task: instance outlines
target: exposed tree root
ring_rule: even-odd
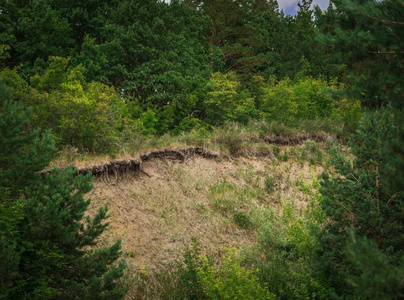
[[[297,145],[302,143],[307,140],[313,140],[317,142],[322,142],[326,141],[326,137],[320,135],[312,134],[303,134],[301,135],[289,137],[281,136],[277,136],[265,137],[264,139],[267,143],[281,145]]]
[[[118,159],[109,161],[109,162],[97,165],[92,165],[76,168],[76,173],[84,175],[91,172],[93,176],[98,177],[108,182],[111,175],[117,180],[119,175],[131,173],[142,173],[149,175],[142,170],[142,162],[158,158],[183,161],[187,158],[193,156],[201,156],[210,159],[219,159],[222,157],[218,153],[198,147],[189,147],[191,148],[177,150],[169,149],[158,150],[149,152],[140,156],[140,159],[128,158],[130,159]],[[40,172],[41,175],[44,176],[52,171],[51,169],[47,169]]]

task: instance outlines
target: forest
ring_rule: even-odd
[[[296,15],[289,15],[279,8],[277,0],[144,0],[0,0],[0,299],[403,299],[404,292],[404,2],[400,0],[332,0],[325,11],[313,5],[312,0],[300,0]],[[166,148],[159,155],[175,155],[183,160],[190,152],[209,158],[223,157],[223,163],[272,158],[260,174],[235,168],[233,179],[217,178],[208,183],[207,174],[198,174],[193,183],[176,164],[175,171],[182,188],[188,181],[191,209],[163,204],[147,208],[167,222],[173,222],[174,210],[188,209],[205,223],[221,222],[249,243],[249,247],[204,243],[204,235],[185,238],[178,254],[152,267],[134,264],[137,248],[126,248],[127,238],[119,235],[107,240],[116,213],[109,203],[92,206],[97,199],[92,190],[98,183],[91,172],[78,172],[75,166],[134,157],[144,152]],[[291,173],[306,168],[310,179]],[[201,196],[206,197],[206,204],[196,203]],[[138,160],[146,162],[153,153]],[[192,150],[177,150],[185,146]],[[152,176],[143,170],[145,178]]]

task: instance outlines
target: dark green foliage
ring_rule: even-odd
[[[233,219],[236,224],[237,225],[241,228],[243,229],[247,229],[251,227],[252,225],[252,223],[249,216],[246,212],[235,210],[233,213]]]
[[[0,15],[0,19],[9,26],[7,31],[9,35],[4,42],[10,47],[9,54],[10,58],[6,61],[6,65],[10,67],[17,66],[24,63],[23,73],[33,75],[33,71],[37,68],[41,69],[46,59],[51,55],[66,56],[73,52],[74,42],[71,36],[71,29],[66,19],[61,16],[61,12],[51,7],[49,0],[41,0],[39,1],[3,1],[5,5],[0,5],[2,12]]]
[[[19,103],[8,100],[11,95],[6,86],[1,81],[0,142],[1,148],[0,163],[0,282],[0,298],[13,299],[35,298],[48,299],[54,298],[109,299],[119,299],[125,294],[125,288],[117,285],[117,281],[122,275],[126,264],[113,265],[120,255],[120,241],[106,248],[95,248],[99,237],[108,226],[105,221],[108,217],[106,207],[102,208],[92,217],[83,217],[91,201],[84,199],[84,194],[90,191],[92,187],[90,174],[86,176],[75,176],[76,171],[71,167],[61,170],[55,169],[42,177],[39,172],[49,164],[53,151],[52,137],[48,132],[39,137],[39,131],[29,131],[27,113]]]
[[[391,106],[380,110],[366,113],[350,143],[354,157],[352,162],[336,152],[333,162],[337,175],[332,177],[324,173],[321,191],[324,198],[322,206],[329,219],[320,240],[324,251],[318,261],[320,266],[336,291],[343,297],[352,296],[368,298],[399,299],[403,297],[403,287],[402,278],[404,239],[403,192],[403,140],[402,85],[402,34],[404,5],[399,1],[355,1],[335,0],[335,6],[328,9],[325,20],[332,20],[333,27],[322,23],[324,35],[319,37],[324,41],[334,46],[337,53],[343,53],[353,74],[353,84],[349,92],[363,99],[364,107],[382,107],[391,101]]]
[[[5,29],[0,37],[0,61],[11,69],[17,66],[19,75],[38,91],[38,78],[47,76],[51,85],[44,84],[40,88],[44,93],[69,80],[45,75],[56,65],[52,57],[71,58],[63,72],[66,76],[71,70],[80,71],[86,83],[95,81],[113,85],[121,100],[129,105],[131,116],[137,125],[128,124],[146,134],[178,133],[202,126],[220,125],[225,121],[236,121],[245,124],[259,115],[264,96],[263,86],[266,81],[286,77],[302,79],[305,75],[320,75],[322,51],[314,42],[312,14],[309,2],[302,1],[297,17],[286,16],[279,11],[277,1],[248,0],[192,1],[172,1],[168,4],[161,1],[103,1],[70,2],[55,0],[1,2],[0,27]],[[123,144],[111,137],[110,132],[102,132],[95,138],[100,128],[90,128],[86,134],[68,117],[65,121],[57,111],[57,119],[63,124],[52,124],[53,131],[59,139],[58,129],[65,135],[57,146],[71,143],[81,150],[104,152],[110,150],[106,145]],[[236,83],[237,87],[230,88],[238,94],[229,97],[221,95],[220,84]],[[36,95],[30,99],[37,99],[37,103],[47,103],[48,97]],[[77,104],[73,102],[71,107],[63,107],[64,111],[77,111]],[[44,120],[48,120],[46,105],[42,109]],[[90,126],[97,122],[91,117]],[[71,92],[67,98],[76,98]],[[225,80],[216,78],[220,74]],[[95,136],[92,141],[88,134]],[[41,126],[44,130],[49,126]]]
[[[7,191],[13,196],[18,195],[20,189],[32,184],[38,180],[39,174],[36,173],[46,167],[50,160],[53,149],[52,140],[49,133],[45,133],[41,139],[38,138],[39,131],[26,132],[29,123],[28,118],[32,113],[29,111],[25,111],[20,103],[16,103],[10,100],[11,96],[11,91],[0,78],[0,102],[1,100],[0,114],[0,191]]]
[[[121,262],[118,266],[111,266],[119,256],[120,242],[105,248],[86,250],[90,246],[96,246],[96,240],[109,225],[103,221],[108,217],[106,207],[100,209],[94,217],[83,217],[91,200],[84,200],[83,195],[91,190],[91,176],[75,176],[75,170],[71,168],[61,170],[54,170],[33,187],[29,187],[25,194],[27,198],[24,211],[25,216],[19,228],[25,237],[21,240],[20,268],[16,283],[19,288],[15,294],[16,298],[21,293],[34,296],[41,295],[82,298],[88,298],[101,297],[105,299],[117,299],[123,296],[125,290],[117,287],[116,280],[120,278],[125,265]]]
[[[403,107],[403,93],[402,89],[404,85],[402,73],[404,54],[402,50],[404,43],[402,32],[403,31],[404,5],[400,0],[384,1],[377,1],[367,0],[363,1],[336,0],[332,1],[334,8],[329,8],[325,18],[332,27],[322,26],[323,35],[319,36],[321,40],[331,46],[349,66],[353,87],[350,92],[363,99],[363,103],[369,107],[379,107],[389,102],[394,102],[396,106]]]
[[[376,243],[370,241],[365,238],[358,238],[352,233],[347,249],[348,257],[354,266],[356,270],[361,276],[351,276],[347,281],[356,288],[358,294],[367,299],[401,299],[404,295],[404,284],[402,279],[404,278],[404,255],[398,261],[387,253],[378,249]]]
[[[208,48],[199,41],[200,32],[204,29],[204,22],[195,11],[186,6],[174,1],[169,5],[161,2],[149,1],[138,2],[134,1],[121,1],[111,15],[111,19],[103,25],[103,29],[100,33],[102,42],[97,47],[93,42],[85,44],[93,49],[89,54],[93,58],[84,58],[93,70],[98,63],[98,68],[108,80],[112,84],[119,89],[123,97],[131,101],[136,100],[144,112],[151,108],[158,113],[159,125],[157,129],[161,133],[171,130],[186,117],[191,117],[196,109],[195,97],[190,96],[192,92],[201,85],[205,83],[209,71]],[[97,57],[108,57],[107,64],[104,60],[98,61]]]
[[[402,123],[398,124],[392,116],[399,114],[390,108],[378,112],[366,114],[351,142],[352,151],[356,158],[352,163],[340,155],[335,154],[334,165],[339,175],[331,179],[328,174],[324,174],[321,191],[324,197],[323,208],[329,219],[327,223],[326,230],[321,240],[324,250],[322,261],[327,274],[333,281],[333,286],[343,294],[349,291],[348,286],[344,285],[347,274],[353,276],[352,282],[362,281],[357,276],[368,276],[378,263],[382,263],[385,269],[393,270],[398,267],[403,256],[404,240],[403,192],[402,187],[394,184],[397,179],[399,164],[392,168],[391,162],[399,158],[395,149],[388,145],[393,141],[397,141],[398,133],[402,133]],[[359,239],[366,238],[371,244],[365,242],[351,243],[350,249],[352,264],[346,257],[345,247],[349,241],[348,228],[354,228]],[[384,280],[386,286],[378,286],[373,295],[392,292],[394,293],[385,295],[389,297],[395,297],[394,292],[387,287],[393,284],[388,275]],[[359,264],[367,255],[369,264],[365,266]],[[374,253],[372,244],[376,245],[379,252]],[[403,144],[401,140],[400,145],[401,152]]]

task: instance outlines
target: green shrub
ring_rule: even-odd
[[[235,210],[233,213],[233,219],[236,225],[240,227],[240,228],[247,229],[251,227],[252,225],[252,223],[248,214],[242,211]]]
[[[206,297],[204,289],[199,277],[199,269],[201,265],[201,250],[198,243],[196,239],[193,239],[191,247],[188,247],[184,255],[184,265],[180,268],[178,273],[179,275],[178,284],[179,290],[183,291],[187,299],[205,299]]]
[[[208,88],[208,94],[204,102],[204,107],[206,118],[206,120],[209,124],[217,126],[222,124],[226,121],[235,121],[246,124],[257,115],[254,98],[249,94],[247,90],[241,90],[241,85],[235,73],[231,73],[225,74],[219,73],[212,74],[207,86]]]
[[[348,98],[349,99],[343,99],[339,101],[334,104],[334,109],[331,117],[335,120],[343,122],[345,126],[345,131],[352,133],[356,130],[361,119],[363,113],[360,100],[356,99],[352,99]]]
[[[68,70],[69,59],[58,57],[49,57],[50,67],[41,75],[37,74],[31,78],[31,88],[25,82],[25,88],[19,88],[23,81],[15,71],[3,70],[0,75],[13,83],[18,90],[16,97],[20,98],[24,105],[32,107],[34,113],[31,125],[40,127],[45,130],[50,128],[55,135],[58,148],[65,146],[72,146],[84,151],[105,152],[114,149],[124,127],[128,122],[128,116],[125,105],[113,88],[97,82],[87,83],[83,75],[84,69],[81,65]]]
[[[280,121],[289,124],[296,124],[298,120],[303,119],[323,118],[331,116],[333,108],[333,100],[330,94],[325,92],[326,89],[337,90],[336,86],[320,79],[314,79],[310,77],[304,77],[296,82],[286,79],[282,80],[278,84],[268,87],[263,97],[261,110],[268,119]]]
[[[241,266],[243,259],[237,256],[236,250],[226,250],[221,258],[222,260],[219,267],[214,266],[209,263],[206,257],[201,258],[201,265],[198,269],[198,276],[205,289],[207,296],[211,299],[241,299],[245,300],[249,299],[253,300],[268,299],[276,299],[275,295],[271,294],[266,288],[261,286],[255,273],[255,272],[246,269]]]
[[[318,194],[314,194],[306,210],[303,214],[292,204],[282,203],[282,215],[276,209],[268,209],[259,213],[255,218],[257,223],[258,245],[247,254],[247,265],[256,265],[259,270],[257,274],[261,282],[265,282],[271,292],[281,299],[328,299],[332,297],[333,293],[323,275],[318,271],[317,260],[322,249],[319,240],[319,235],[325,220],[324,214],[319,204],[321,200]]]
[[[156,112],[153,110],[149,109],[144,112],[140,116],[139,120],[143,126],[142,134],[147,135],[155,135],[157,132],[157,128],[159,120],[156,116]]]

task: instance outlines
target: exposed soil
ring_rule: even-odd
[[[181,259],[186,247],[195,236],[198,240],[204,252],[214,251],[219,244],[240,249],[251,247],[256,241],[253,233],[237,226],[231,216],[220,213],[212,207],[212,187],[221,183],[227,182],[237,187],[249,189],[258,187],[265,189],[265,177],[270,176],[276,177],[275,193],[262,195],[253,200],[258,205],[277,207],[281,199],[291,199],[302,206],[306,205],[309,197],[300,191],[295,182],[302,181],[310,183],[323,168],[310,166],[306,163],[280,161],[272,155],[250,157],[224,158],[219,153],[196,147],[176,150],[172,149],[156,150],[140,155],[136,158],[117,159],[101,164],[85,166],[77,168],[77,174],[84,174],[90,172],[95,176],[94,187],[88,195],[92,200],[88,213],[92,216],[100,206],[108,205],[110,215],[110,227],[102,239],[102,247],[121,238],[122,244],[123,258],[137,268],[144,266],[151,268],[158,268],[175,260]],[[317,140],[313,136],[302,136],[288,140],[289,145],[309,139]],[[274,141],[282,145],[288,141],[280,138]],[[287,146],[281,146],[284,152],[291,148]],[[52,171],[44,170],[42,175]]]
[[[142,162],[157,158],[165,158],[167,159],[184,161],[186,157],[200,156],[211,159],[220,159],[220,155],[218,153],[198,147],[191,147],[189,148],[176,150],[172,149],[155,150],[139,156],[139,159],[133,158],[119,159],[111,160],[105,163],[95,165],[91,165],[79,167],[76,168],[78,174],[86,174],[91,172],[93,176],[109,179],[109,175],[114,175],[117,179],[120,174],[136,173],[142,171]],[[51,169],[47,169],[40,172],[42,176],[52,171]]]
[[[181,258],[182,253],[193,237],[197,238],[205,251],[214,249],[221,244],[237,248],[248,247],[255,241],[247,231],[239,229],[232,221],[220,214],[212,214],[210,209],[209,192],[209,187],[225,179],[230,182],[242,184],[242,180],[236,176],[238,169],[252,168],[251,162],[244,159],[233,161],[225,160],[221,161],[194,156],[184,160],[172,160],[168,157],[154,157],[142,162],[142,172],[134,175],[121,176],[117,182],[113,177],[107,183],[104,177],[100,177],[95,180],[93,189],[88,196],[93,199],[89,212],[91,215],[99,206],[108,205],[111,216],[109,220],[112,228],[106,233],[107,240],[113,241],[117,239],[122,239],[122,247],[126,259],[139,266],[157,267]],[[265,167],[269,162],[256,160],[253,167],[258,172],[265,172]]]
[[[193,238],[197,238],[203,250],[207,252],[213,251],[220,245],[237,248],[250,247],[255,243],[255,237],[250,231],[239,228],[230,217],[212,210],[211,187],[225,181],[238,187],[251,187],[250,179],[263,188],[266,175],[277,177],[276,192],[258,200],[260,205],[277,207],[280,198],[291,199],[302,206],[306,205],[309,197],[301,192],[293,184],[299,180],[311,183],[313,178],[313,170],[308,164],[300,165],[287,162],[278,162],[276,166],[269,157],[250,158],[220,159],[220,155],[205,151],[205,155],[192,151],[172,151],[162,150],[149,153],[141,156],[141,171],[133,173],[113,174],[97,177],[89,197],[93,199],[89,212],[93,213],[101,206],[108,205],[111,216],[109,220],[111,227],[104,237],[106,241],[112,242],[122,238],[122,247],[125,259],[137,267],[158,268],[177,259],[181,259],[186,247]],[[323,168],[319,167],[315,171],[316,176]]]
[[[300,134],[302,135],[294,136],[277,136],[265,137],[264,139],[267,143],[281,145],[289,145],[289,146],[293,145],[297,145],[301,144],[307,140],[313,140],[317,142],[322,142],[326,141],[326,137],[321,135],[311,134]]]

